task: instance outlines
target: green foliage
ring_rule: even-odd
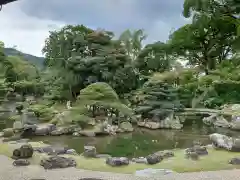
[[[146,46],[144,48],[139,54],[135,62],[135,66],[139,71],[141,74],[146,75],[150,75],[155,72],[163,72],[171,69],[171,65],[173,64],[172,60],[170,56],[169,50],[168,48],[170,47],[166,44],[161,42],[155,42],[157,43],[149,44]]]
[[[139,96],[143,95],[136,110],[137,113],[142,115],[143,118],[153,118],[157,120],[162,120],[164,119],[171,114],[182,109],[183,107],[178,99],[177,89],[170,85],[161,81],[157,81],[150,80],[150,81],[145,83],[143,87],[142,91]]]
[[[132,32],[129,30],[124,31],[120,36],[119,39],[123,45],[126,51],[128,56],[130,56],[132,61],[135,61],[140,52],[141,52],[142,48],[142,41],[146,39],[147,37],[147,35],[145,34],[143,29],[139,29]]]
[[[35,115],[43,122],[48,122],[53,119],[53,118],[55,114],[54,109],[44,104],[33,104],[35,105],[31,105],[27,108],[31,111],[34,112]]]
[[[57,96],[62,96],[63,92],[68,92],[68,100],[70,96],[76,97],[81,89],[85,88],[88,85],[95,82],[105,82],[109,84],[120,94],[128,92],[137,87],[138,80],[133,67],[129,64],[130,58],[127,54],[120,40],[112,40],[113,36],[113,33],[106,31],[94,31],[82,25],[77,26],[67,26],[58,31],[52,32],[47,40],[43,51],[46,55],[46,65],[52,69],[60,71],[59,72],[56,79],[62,87],[58,89],[59,92]]]
[[[90,105],[103,106],[103,107],[116,109],[118,111],[122,114],[128,116],[132,115],[132,113],[131,109],[126,106],[127,105],[122,104],[118,96],[114,90],[108,84],[98,82],[100,83],[94,83],[88,86],[80,91],[80,95],[78,98],[78,102],[77,102],[81,107],[84,106]]]
[[[216,69],[217,64],[220,64],[223,60],[228,58],[232,56],[235,52],[236,48],[238,47],[239,37],[237,37],[236,28],[235,22],[231,21],[227,18],[221,18],[217,16],[212,17],[205,14],[199,14],[199,13],[195,15],[192,23],[184,26],[180,28],[171,35],[169,43],[172,48],[173,53],[184,58],[188,60],[188,64],[195,66],[198,66],[208,74],[210,70]]]
[[[14,48],[4,48],[4,54],[7,56],[21,56],[22,59],[24,59],[29,62],[29,63],[34,65],[38,67],[36,68],[42,68],[43,66],[44,58],[42,57],[37,57],[29,54],[23,53],[19,51]]]

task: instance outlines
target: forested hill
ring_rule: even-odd
[[[38,67],[42,68],[43,67],[44,59],[43,57],[39,57],[24,53],[13,48],[4,48],[4,51],[5,55],[10,56],[15,56],[20,55],[24,57],[22,58],[37,66]]]

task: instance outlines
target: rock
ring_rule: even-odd
[[[171,116],[167,117],[163,120],[157,120],[155,121],[147,120],[144,122],[137,122],[138,126],[143,127],[145,127],[151,129],[180,129],[184,126],[181,123],[181,122],[178,116],[170,115]]]
[[[183,125],[182,125],[178,116],[174,116],[172,113],[170,116],[165,118],[164,120],[160,121],[160,124],[161,128],[172,129],[182,129]]]
[[[106,164],[110,165],[111,166],[119,166],[128,165],[129,163],[129,159],[125,157],[110,157],[106,159]]]
[[[78,137],[81,136],[79,132],[74,132],[73,135],[74,137]]]
[[[147,161],[147,163],[152,165],[155,164],[156,164],[163,160],[163,157],[161,155],[155,154],[151,154],[146,157]]]
[[[96,149],[94,146],[84,146],[84,150],[83,155],[85,157],[95,158],[97,154]]]
[[[66,154],[74,155],[78,155],[76,151],[77,150],[72,149],[68,149],[66,152]]]
[[[52,131],[56,130],[56,126],[53,124],[40,124],[42,125],[38,125],[35,131],[35,135],[38,136],[42,136],[49,135]]]
[[[111,135],[115,135],[118,128],[118,127],[108,124],[108,122],[104,121],[106,122],[102,122],[104,123],[98,125],[100,130],[99,132],[96,132],[96,134],[104,134]]]
[[[15,166],[26,166],[30,165],[30,162],[26,159],[18,159],[14,161],[13,164]]]
[[[3,132],[3,137],[10,137],[14,135],[14,130],[11,128],[6,128],[8,129],[4,129]]]
[[[185,154],[186,158],[189,158],[193,160],[198,160],[199,159],[199,155],[195,152],[190,152],[192,151],[188,152]]]
[[[143,122],[139,121],[138,123],[137,121],[137,125],[141,127],[145,127],[151,129],[159,129],[161,127],[159,122],[153,122],[149,121],[147,122]]]
[[[203,118],[203,123],[207,124],[208,125],[212,125],[216,127],[218,127],[229,128],[230,126],[230,124],[222,115],[214,114],[208,117]]]
[[[139,163],[147,164],[147,159],[144,157],[140,157],[138,158],[134,158],[133,157],[132,162]]]
[[[34,151],[36,151],[40,153],[45,153],[49,155],[59,155],[66,154],[69,149],[65,147],[55,146],[46,146],[44,147],[40,147],[34,148]]]
[[[208,152],[206,147],[198,146],[197,145],[193,147],[195,152],[199,155],[208,155]]]
[[[230,128],[233,130],[240,130],[240,122],[238,121],[234,121],[230,123]]]
[[[31,137],[35,135],[35,132],[37,128],[37,125],[31,125],[25,124],[23,127],[23,131],[20,136],[23,138],[27,138]]]
[[[214,147],[226,149],[226,150],[236,152],[240,152],[240,139],[236,138],[228,137],[228,136],[216,133],[212,133],[214,134],[209,135],[211,141],[214,146]]]
[[[229,164],[236,165],[240,165],[240,158],[232,158],[229,162]]]
[[[135,172],[135,176],[148,177],[162,177],[162,176],[174,173],[177,173],[171,170],[165,169],[155,169],[149,168],[147,169],[139,170]]]
[[[30,144],[26,144],[24,145],[23,145],[19,148],[15,149],[13,152],[12,159],[24,159],[31,158],[33,154],[33,150],[34,151],[32,146]]]
[[[52,156],[45,159],[42,159],[40,163],[40,165],[44,167],[44,169],[52,169],[61,168],[76,167],[76,162],[73,158],[69,158],[58,156]]]
[[[166,150],[162,151],[161,151],[154,153],[164,158],[167,158],[174,157],[174,152],[173,151]]]
[[[228,136],[216,133],[212,133],[214,134],[209,135],[210,139],[215,147],[222,148],[229,150],[232,148],[233,142],[232,138],[228,137]]]
[[[188,148],[185,150],[185,154],[193,153],[194,152],[198,154],[199,155],[208,155],[208,152],[206,147],[195,145],[195,146],[191,148]]]
[[[69,126],[61,127],[57,127],[56,130],[53,131],[49,134],[53,136],[65,135],[69,135],[75,133],[76,131],[80,131],[82,129],[75,125],[71,125]]]
[[[216,119],[215,123],[214,121],[213,124],[216,128],[217,127],[229,128],[230,127],[230,123],[221,115],[222,116],[217,116]]]
[[[132,124],[129,122],[122,122],[119,127],[121,129],[125,132],[132,132],[134,130]]]

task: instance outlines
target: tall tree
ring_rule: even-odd
[[[168,44],[166,44],[161,42],[157,42],[155,43],[146,45],[142,51],[140,51],[138,56],[134,63],[136,68],[139,70],[140,74],[147,75],[149,75],[155,72],[163,72],[171,69],[173,62],[173,60],[170,54],[169,48]]]
[[[52,32],[46,42],[46,44],[43,50],[46,56],[46,65],[56,69],[60,69],[61,81],[64,81],[66,85],[65,88],[68,88],[68,92],[73,92],[75,98],[81,89],[94,82],[107,82],[120,94],[128,92],[132,89],[136,88],[137,84],[137,79],[132,67],[129,65],[130,59],[125,50],[125,49],[119,40],[112,40],[114,33],[102,30],[94,31],[82,25],[80,26],[65,26],[61,31]]]
[[[216,64],[221,63],[225,59],[231,57],[235,52],[237,46],[238,48],[239,39],[236,32],[236,24],[228,19],[213,16],[209,16],[203,13],[201,14],[196,14],[191,24],[188,24],[180,28],[171,34],[169,43],[172,47],[173,52],[178,55],[189,61],[189,64],[202,67],[207,75],[210,70],[216,69]]]
[[[147,35],[145,34],[143,29],[142,29],[131,31],[129,29],[125,31],[120,35],[119,39],[123,45],[127,52],[127,56],[128,55],[130,56],[132,61],[134,61],[137,57],[141,50],[143,45],[142,46],[142,41],[146,39],[147,37]]]
[[[221,18],[226,19],[235,23],[236,27],[238,27],[238,31],[240,32],[240,23],[239,19],[240,11],[240,5],[239,0],[185,0],[183,7],[184,5],[183,15],[188,18],[188,17],[193,16],[193,17],[198,14],[201,13],[207,14],[208,16]]]

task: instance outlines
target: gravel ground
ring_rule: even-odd
[[[60,169],[52,170],[45,170],[39,166],[32,165],[25,167],[14,167],[12,164],[13,161],[9,158],[5,156],[0,155],[0,180],[43,180],[41,179],[50,180],[79,180],[82,178],[97,178],[105,180],[240,180],[240,170],[227,170],[207,172],[184,173],[178,174],[172,174],[154,178],[152,177],[147,178],[145,177],[137,177],[132,175],[103,172],[98,172],[86,170],[82,170],[73,168]]]

